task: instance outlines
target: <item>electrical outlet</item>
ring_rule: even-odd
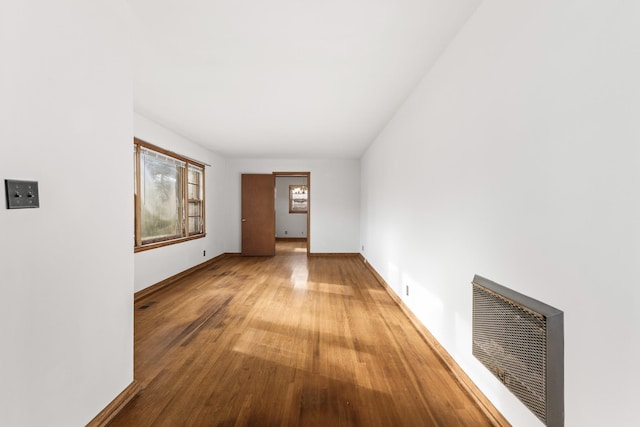
[[[409,296],[409,286],[407,285],[405,286],[406,290],[406,296]]]
[[[288,233],[287,229],[286,231],[285,229],[284,234],[287,235]]]
[[[365,247],[363,244],[362,246],[362,251],[366,250],[365,249]]]
[[[206,257],[206,250],[203,250],[203,257]]]

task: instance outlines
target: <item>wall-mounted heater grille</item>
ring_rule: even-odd
[[[487,368],[547,426],[564,426],[564,361],[563,312],[543,303],[476,275],[473,280],[473,311],[472,352]]]

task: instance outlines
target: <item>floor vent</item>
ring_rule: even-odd
[[[564,426],[564,357],[563,312],[543,303],[476,275],[473,280],[473,316],[472,347],[473,355],[486,367],[547,426]]]

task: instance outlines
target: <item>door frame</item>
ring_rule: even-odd
[[[307,207],[307,217],[306,234],[307,238],[306,247],[306,252],[308,256],[310,253],[310,246],[311,238],[310,227],[311,205],[312,207],[311,198],[312,193],[311,188],[311,172],[307,171],[308,172],[271,172],[274,176],[274,182],[278,176],[287,177],[297,176],[300,177],[306,177],[307,181],[308,192]]]

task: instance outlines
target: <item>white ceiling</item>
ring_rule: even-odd
[[[229,157],[360,157],[473,11],[481,0],[161,0],[129,0],[133,13],[134,97],[136,112],[212,150]]]

